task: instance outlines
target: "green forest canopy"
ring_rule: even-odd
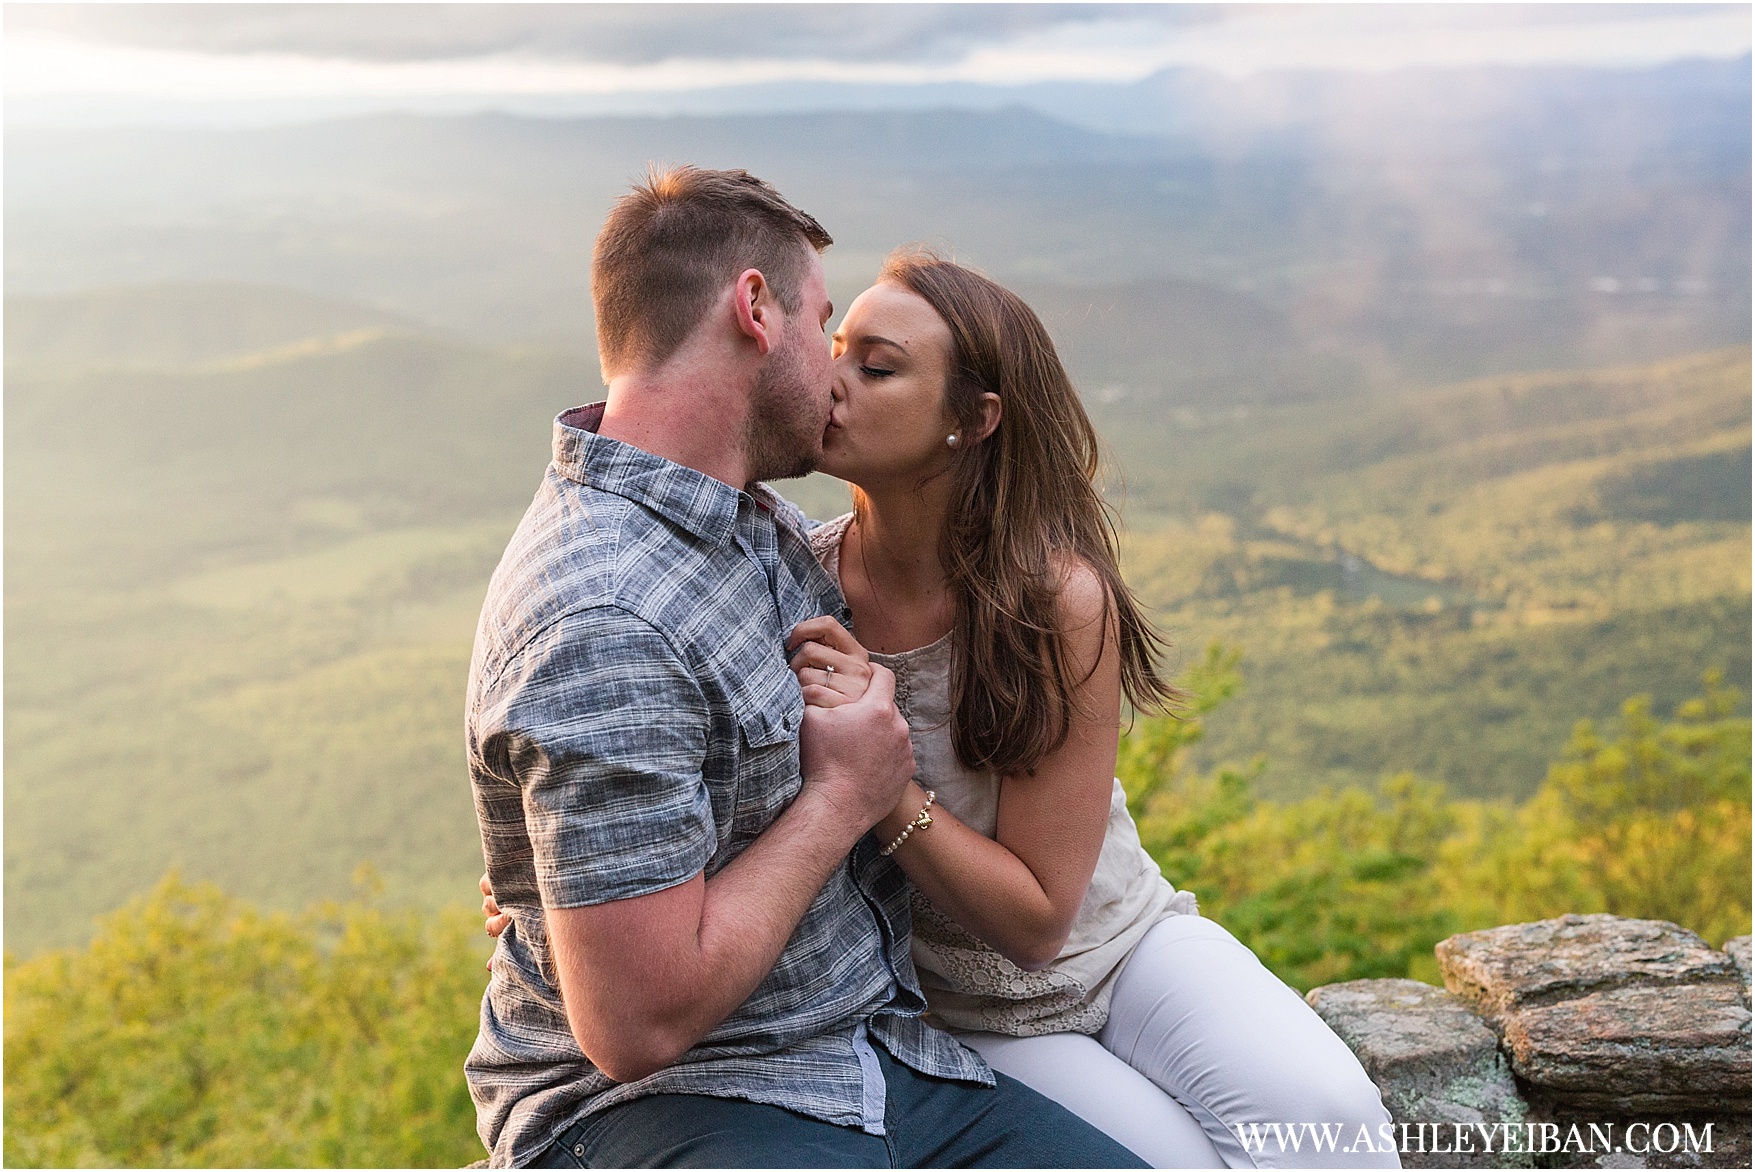
[[[8,302],[7,370],[7,944],[21,955],[87,938],[92,916],[118,906],[171,868],[281,910],[344,894],[355,866],[371,862],[392,898],[432,909],[469,894],[480,855],[462,764],[459,724],[470,638],[485,582],[546,458],[546,419],[586,394],[587,370],[562,354],[481,347],[337,302],[275,290],[190,286]],[[1609,719],[1630,689],[1649,691],[1657,715],[1670,715],[1713,666],[1746,692],[1749,675],[1749,521],[1735,475],[1748,456],[1749,354],[1746,346],[1628,370],[1518,375],[1327,402],[1194,411],[1120,402],[1092,406],[1116,457],[1127,575],[1184,656],[1214,640],[1245,649],[1248,686],[1195,756],[1198,768],[1268,754],[1259,792],[1284,800],[1409,770],[1469,797],[1528,796],[1575,719]],[[813,481],[787,486],[823,515],[845,504]]]

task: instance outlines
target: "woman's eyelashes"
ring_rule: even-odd
[[[860,372],[867,377],[876,380],[890,377],[896,374],[895,370],[866,364],[862,364],[859,368]]]

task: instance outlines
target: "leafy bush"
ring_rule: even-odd
[[[368,900],[320,905],[296,917],[262,914],[209,885],[190,885],[174,875],[104,920],[90,946],[6,964],[5,1160],[12,1166],[459,1166],[483,1155],[461,1067],[475,1033],[483,973],[478,920],[460,909],[432,917],[384,911]]]
[[[1600,911],[1676,921],[1717,942],[1751,930],[1751,724],[1734,716],[1740,697],[1714,672],[1706,673],[1704,695],[1682,705],[1672,721],[1658,722],[1643,695],[1626,701],[1617,733],[1606,740],[1590,722],[1580,722],[1561,760],[1552,765],[1540,791],[1521,807],[1477,816],[1474,832],[1449,845],[1448,855],[1485,905],[1476,913],[1495,922],[1514,922],[1571,911]],[[1454,905],[1472,897],[1453,886],[1449,898]]]
[[[1750,929],[1750,721],[1733,717],[1740,698],[1709,672],[1705,696],[1682,706],[1674,720],[1660,724],[1643,696],[1627,701],[1619,731],[1608,741],[1583,722],[1538,792],[1526,803],[1453,801],[1437,786],[1404,774],[1385,779],[1373,793],[1351,787],[1284,804],[1258,799],[1252,788],[1266,763],[1201,775],[1184,768],[1184,752],[1201,739],[1208,712],[1238,689],[1237,655],[1214,647],[1187,681],[1197,700],[1185,716],[1142,721],[1125,739],[1118,766],[1145,844],[1172,882],[1197,892],[1205,914],[1221,921],[1286,981],[1302,989],[1333,981],[1392,975],[1437,980],[1432,946],[1453,932],[1574,912],[1602,911],[1675,921],[1717,942]]]

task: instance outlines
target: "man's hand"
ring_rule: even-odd
[[[803,715],[799,743],[803,789],[799,798],[812,797],[829,807],[838,819],[865,832],[894,808],[914,773],[915,764],[907,724],[894,703],[895,677],[885,666],[867,663],[871,681],[860,697],[829,707],[808,704]]]

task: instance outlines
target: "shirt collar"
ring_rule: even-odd
[[[629,499],[653,510],[699,539],[718,545],[732,537],[740,504],[746,494],[706,474],[662,458],[628,444],[597,435],[606,404],[600,402],[564,411],[554,421],[553,460],[560,474],[579,483]]]

